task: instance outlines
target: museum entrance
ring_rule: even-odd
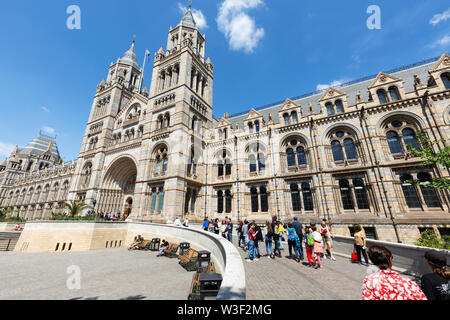
[[[98,212],[106,214],[109,213],[117,215],[119,213],[128,217],[132,212],[133,199],[135,188],[137,173],[137,168],[135,163],[131,158],[123,157],[113,162],[113,163],[109,168],[105,176],[100,192]]]

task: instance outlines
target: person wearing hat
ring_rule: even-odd
[[[450,270],[447,265],[447,256],[444,254],[437,251],[429,251],[425,253],[424,257],[428,265],[432,269],[433,273],[426,274],[422,276],[421,281],[421,286],[422,290],[429,300],[450,300]]]

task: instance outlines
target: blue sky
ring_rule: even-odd
[[[448,1],[440,0],[365,1],[361,0],[333,1],[253,0],[194,0],[192,5],[207,40],[206,50],[215,65],[214,94],[214,115],[220,118],[225,111],[233,114],[322,88],[330,84],[351,80],[440,55],[450,50],[450,6]],[[142,64],[146,47],[154,54],[162,44],[165,48],[169,26],[176,26],[182,17],[180,7],[189,5],[187,0],[146,1],[100,0],[51,0],[33,1],[32,0],[2,1],[0,15],[1,62],[0,91],[1,96],[0,149],[0,160],[6,157],[16,143],[22,148],[37,135],[40,129],[56,134],[61,155],[67,160],[77,158],[96,87],[99,82],[106,77],[109,64],[126,52],[135,34],[138,59]],[[66,8],[71,5],[78,5],[81,10],[81,30],[68,30]],[[381,30],[369,30],[365,23],[370,16],[366,11],[371,4],[381,8]],[[146,86],[150,84],[151,68],[146,68]]]

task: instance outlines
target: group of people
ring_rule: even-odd
[[[447,265],[447,258],[445,254],[437,251],[429,251],[425,253],[424,258],[432,272],[424,275],[421,278],[420,285],[411,280],[401,276],[396,272],[392,270],[394,258],[390,250],[382,246],[374,245],[369,248],[368,255],[372,263],[378,267],[379,271],[368,276],[364,279],[363,286],[363,300],[450,300],[450,270]]]
[[[231,218],[227,217],[223,220],[222,221],[217,218],[215,219],[208,219],[208,217],[207,216],[204,220],[204,221],[202,226],[204,231],[206,231],[214,233],[218,235],[220,235],[229,241],[232,242],[233,228],[233,224],[231,220]]]
[[[307,265],[319,269],[322,265],[322,258],[326,257],[334,261],[336,260],[333,254],[332,245],[332,235],[326,219],[323,220],[319,228],[314,225],[310,225],[305,227],[299,222],[297,217],[294,217],[292,222],[284,224],[275,215],[270,223],[268,220],[263,228],[254,221],[250,223],[246,220],[240,221],[237,229],[238,233],[238,244],[244,251],[248,251],[246,259],[248,262],[257,261],[261,256],[260,247],[260,243],[265,242],[266,256],[271,259],[282,258],[281,251],[284,250],[283,240],[287,239],[289,254],[288,258],[292,259],[298,262],[303,261],[305,257],[303,247],[305,247],[306,255],[308,261]]]
[[[127,217],[126,216],[124,213],[122,216],[121,212],[116,213],[118,214],[106,213],[100,212],[99,215],[100,218],[109,221],[125,221]]]

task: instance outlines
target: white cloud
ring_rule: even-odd
[[[41,108],[44,112],[48,113],[51,111],[45,106],[41,106]]]
[[[219,31],[223,33],[227,39],[232,50],[238,51],[243,50],[247,53],[252,53],[259,43],[265,34],[264,28],[257,28],[254,18],[250,17],[245,11],[250,9],[254,9],[264,4],[262,0],[224,0],[220,6],[217,20]]]
[[[192,9],[192,13],[195,21],[199,29],[207,29],[208,27],[206,18],[201,10],[196,9]],[[178,6],[179,10],[183,16],[187,11],[188,9],[180,3],[178,3]]]
[[[9,157],[13,150],[14,150],[15,146],[7,143],[1,142],[0,143],[0,157]]]
[[[434,26],[435,26],[440,23],[440,22],[445,21],[450,18],[450,7],[448,10],[440,14],[437,14],[433,16],[429,23]]]
[[[446,47],[450,45],[450,37],[449,35],[445,35],[443,38],[439,39],[428,46],[431,48],[442,47]]]
[[[41,127],[42,132],[52,135],[55,135],[56,133],[55,129],[51,127],[45,126],[42,129]]]
[[[330,87],[336,87],[343,84],[347,82],[349,80],[343,79],[341,80],[336,80],[332,82],[329,84],[318,84],[316,90],[319,91],[325,90],[329,88]]]

